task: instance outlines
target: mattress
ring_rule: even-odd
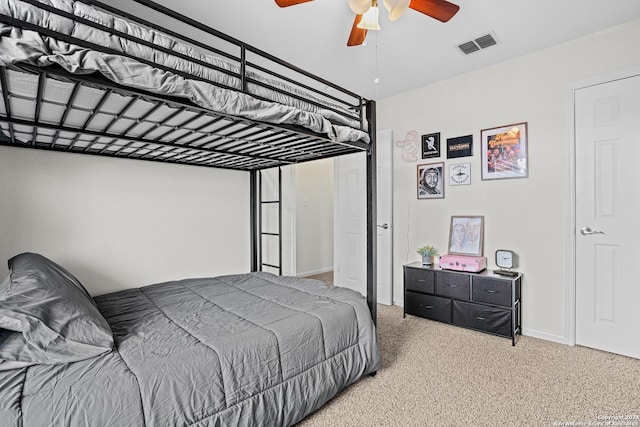
[[[298,125],[327,136],[337,142],[369,141],[369,135],[360,129],[361,125],[358,115],[346,107],[321,98],[278,80],[269,79],[258,73],[249,70],[246,76],[260,83],[249,83],[246,93],[241,91],[240,66],[224,59],[203,53],[160,32],[121,19],[74,0],[38,0],[41,4],[61,10],[68,15],[63,16],[18,0],[5,0],[0,3],[0,14],[106,48],[105,52],[82,47],[52,36],[0,23],[0,65],[7,66],[26,64],[39,67],[58,66],[71,73],[84,74],[96,72],[118,84],[155,93],[186,98],[200,106],[217,112],[269,123]],[[171,54],[119,36],[107,30],[115,30],[176,53]],[[95,22],[104,27],[104,32],[66,17]]]
[[[320,407],[342,389],[367,374],[377,371],[381,364],[375,329],[365,299],[359,294],[348,289],[328,286],[316,280],[277,276],[263,272],[174,281],[97,296],[94,301],[112,330],[115,350],[92,358],[65,364],[40,364],[0,372],[0,426],[50,426],[54,425],[119,426],[129,425],[166,426],[190,425],[199,426],[263,426],[292,425]]]

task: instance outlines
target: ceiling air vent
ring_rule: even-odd
[[[467,55],[476,51],[480,50],[480,46],[479,48],[473,41],[469,41],[458,46],[463,53],[467,54]]]
[[[495,37],[491,34],[487,34],[470,41],[458,45],[458,48],[466,55],[489,47],[497,44]]]
[[[498,43],[496,41],[491,34],[487,34],[485,35],[480,37],[474,40],[481,49],[484,49],[494,45]]]

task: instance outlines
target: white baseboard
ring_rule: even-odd
[[[331,267],[326,267],[324,268],[311,271],[303,272],[299,272],[296,277],[305,277],[326,273],[333,271],[333,266],[329,266]]]
[[[542,332],[535,330],[524,328],[522,330],[522,335],[554,342],[558,343],[563,344],[569,345],[568,340],[563,336]]]

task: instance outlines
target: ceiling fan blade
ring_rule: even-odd
[[[449,21],[459,10],[459,6],[444,0],[411,0],[410,8],[443,22]]]
[[[314,0],[275,0],[276,4],[280,7],[286,7],[294,5],[301,4],[306,2],[313,1]]]
[[[358,14],[355,18],[347,44],[347,46],[358,46],[363,44],[365,40],[367,34],[367,30],[356,27],[360,22],[362,18],[362,15]]]

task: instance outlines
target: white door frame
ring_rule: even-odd
[[[640,68],[636,67],[631,69],[623,70],[602,76],[569,84],[567,90],[565,109],[567,120],[565,124],[569,149],[570,166],[567,170],[570,196],[566,201],[567,223],[565,242],[567,250],[567,258],[565,304],[565,343],[569,345],[576,345],[576,236],[575,232],[576,228],[576,165],[575,116],[575,92],[580,89],[596,85],[640,75]]]
[[[393,253],[394,228],[393,207],[393,134],[392,129],[382,129],[377,131],[376,164],[377,173],[376,177],[377,189],[376,187],[377,215],[376,230],[378,247],[376,264],[377,268],[376,276],[377,302],[389,306],[393,306],[393,268],[394,264]],[[381,255],[386,252],[380,249],[384,241],[389,242],[386,246],[388,260],[381,260]],[[379,210],[383,205],[381,201],[388,202],[386,215]],[[386,175],[381,170],[381,164],[386,167]],[[383,223],[387,224],[388,228],[383,229]],[[385,279],[389,283],[384,286]]]

